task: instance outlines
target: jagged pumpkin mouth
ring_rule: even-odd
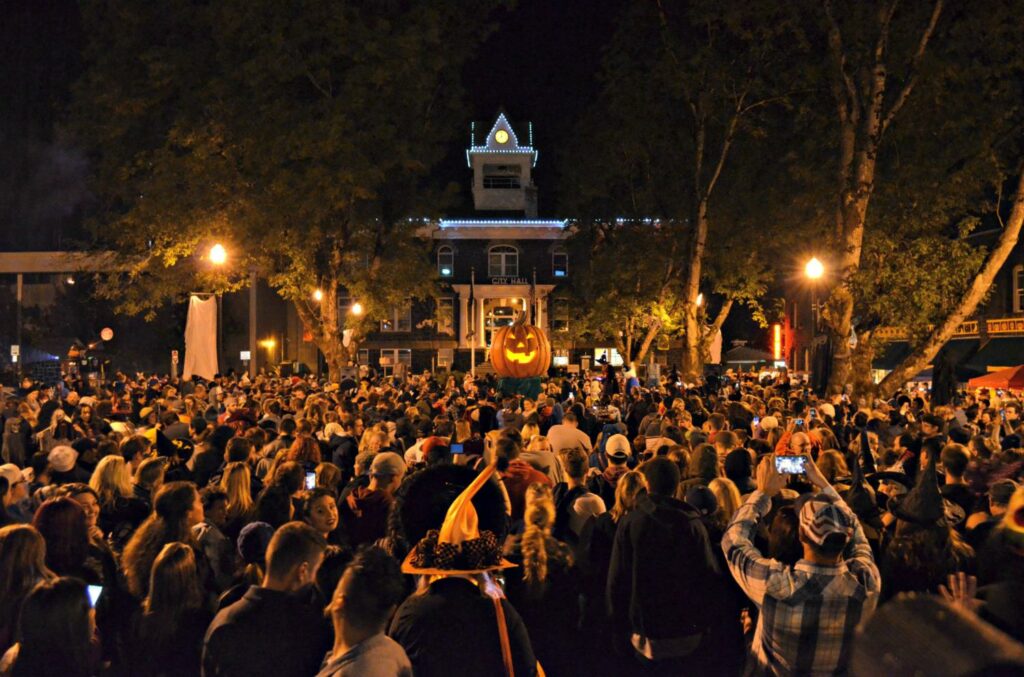
[[[516,351],[506,348],[504,351],[505,357],[508,361],[520,364],[528,364],[533,362],[536,357],[536,350],[526,352]]]

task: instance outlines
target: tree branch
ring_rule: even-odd
[[[856,86],[852,79],[846,71],[846,59],[841,30],[839,25],[832,11],[832,4],[830,0],[825,0],[824,5],[825,14],[829,25],[828,40],[830,50],[835,68],[835,76],[833,80],[833,90],[839,109],[840,120],[856,123],[859,117],[859,99]],[[843,96],[845,90],[845,101]]]
[[[1022,166],[1010,216],[997,244],[988,255],[984,264],[975,277],[966,293],[945,319],[934,328],[923,344],[887,375],[879,385],[879,392],[882,397],[889,397],[911,378],[927,367],[965,319],[974,313],[991,288],[996,276],[1018,243],[1024,221],[1024,168]]]
[[[934,32],[944,6],[944,0],[936,0],[928,24],[922,33],[916,50],[912,58],[909,76],[889,111],[884,117],[881,128],[883,133],[903,107],[911,94],[919,78],[921,62]]]

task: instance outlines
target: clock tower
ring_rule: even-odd
[[[481,145],[477,145],[477,131],[475,122],[471,127],[471,144],[467,151],[467,163],[473,171],[473,191],[475,210],[516,212],[525,217],[537,217],[537,196],[531,173],[539,155],[532,145],[532,124],[527,124],[526,139],[520,139],[503,113],[501,112],[491,127]]]

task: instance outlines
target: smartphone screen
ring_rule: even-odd
[[[813,419],[817,418],[817,411],[814,407],[809,410],[809,419]]]
[[[316,477],[315,472],[307,472],[305,475],[305,487],[307,490],[311,490],[315,488],[316,484]]]
[[[450,451],[452,455],[460,454],[464,454],[464,445],[461,443],[451,443],[450,446]]]
[[[87,585],[87,591],[90,602],[90,607],[95,608],[99,598],[103,590],[103,586],[97,585]]]
[[[801,474],[805,472],[807,457],[803,456],[775,456],[775,463],[776,471],[781,474],[788,474],[790,475]]]
[[[754,417],[753,420],[753,425],[755,426],[759,425],[761,420],[760,417]]]
[[[799,418],[794,420],[794,422],[796,426],[803,426],[805,422],[803,418]]]

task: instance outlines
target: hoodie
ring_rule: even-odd
[[[366,543],[371,543],[385,535],[388,512],[394,499],[392,495],[382,490],[373,490],[368,487],[359,487],[339,503],[340,522],[346,530],[353,548]]]

